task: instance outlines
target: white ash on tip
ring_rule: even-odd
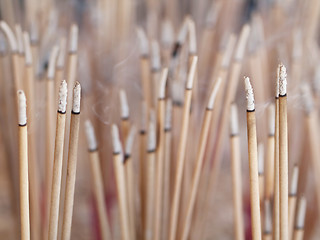
[[[129,117],[129,108],[127,98],[126,92],[125,91],[121,89],[119,92],[120,103],[121,113],[121,118],[124,119],[128,119]]]
[[[30,44],[30,40],[28,32],[24,32],[23,35],[24,44],[25,54],[25,64],[28,66],[32,65],[32,56]]]
[[[208,12],[206,16],[205,22],[206,26],[212,28],[216,24],[219,14],[220,10],[222,6],[221,2],[212,1],[212,3]]]
[[[73,89],[73,94],[72,111],[74,113],[80,113],[80,109],[81,95],[81,86],[79,82],[77,81],[76,80],[75,85]]]
[[[0,27],[6,36],[7,38],[12,52],[17,52],[18,50],[17,42],[14,34],[12,30],[6,22],[2,21],[0,21]]]
[[[194,20],[190,17],[187,18],[187,22],[189,37],[189,54],[194,55],[197,53],[197,46],[196,33],[196,29]]]
[[[263,174],[264,172],[264,147],[263,143],[259,143],[258,146],[258,172],[259,174]]]
[[[65,64],[65,60],[66,44],[66,40],[67,39],[63,38],[60,40],[59,47],[59,51],[56,66],[57,64],[57,68],[63,68]]]
[[[15,25],[15,29],[17,44],[19,54],[22,54],[23,56],[24,52],[23,37],[21,26],[18,24]]]
[[[60,85],[59,91],[59,95],[58,110],[60,113],[64,113],[66,112],[67,100],[67,90],[68,90],[67,86],[67,82],[64,80],[63,80]]]
[[[237,46],[235,53],[235,59],[239,61],[241,61],[243,59],[246,47],[247,42],[250,34],[250,26],[247,24],[245,24],[242,29],[240,34]]]
[[[130,156],[132,154],[132,150],[134,141],[134,138],[136,134],[136,127],[133,125],[132,125],[129,132],[128,136],[126,140],[125,151],[125,155]]]
[[[161,44],[165,47],[171,47],[174,41],[174,31],[171,20],[166,19],[162,22],[161,35]]]
[[[145,101],[143,101],[141,105],[142,109],[141,110],[141,127],[140,127],[142,132],[145,132],[147,127],[147,121],[148,123],[147,117],[148,119],[147,112],[147,105]]]
[[[112,127],[111,132],[112,136],[113,150],[114,154],[118,154],[122,153],[122,149],[120,139],[118,126],[114,124],[112,124]]]
[[[148,56],[149,54],[149,42],[145,32],[141,27],[138,27],[137,30],[137,34],[139,41],[140,51],[140,55],[143,56]]]
[[[162,71],[159,87],[159,93],[158,98],[160,99],[164,99],[165,97],[166,84],[168,76],[168,68],[164,68]]]
[[[18,121],[19,125],[26,125],[27,123],[26,102],[26,97],[24,91],[20,90],[19,89],[17,93],[18,95]]]
[[[186,17],[183,22],[178,34],[177,38],[177,42],[181,45],[184,45],[182,44],[186,41],[188,30],[188,25],[187,27],[188,22],[188,18]]]
[[[266,199],[264,202],[264,214],[265,218],[264,223],[264,232],[268,234],[271,234],[272,232],[272,211],[271,207],[270,200]]]
[[[193,84],[197,68],[198,57],[197,56],[193,56],[190,69],[189,70],[188,77],[187,81],[186,86],[187,89],[191,89],[193,88]]]
[[[152,70],[157,71],[161,68],[161,62],[160,49],[159,45],[157,41],[153,40],[151,43],[151,51],[152,55],[151,62],[151,66]]]
[[[34,44],[38,43],[39,37],[38,26],[36,21],[32,21],[30,27],[30,40],[32,44]]]
[[[157,150],[156,149],[156,134],[155,123],[152,121],[149,122],[148,134],[148,138],[147,149],[149,152]]]
[[[97,150],[98,147],[96,138],[93,125],[92,124],[90,120],[86,120],[85,123],[85,129],[88,145],[89,150],[92,151]]]
[[[54,46],[51,52],[49,62],[47,75],[48,79],[53,79],[55,74],[55,72],[56,62],[59,50],[59,48],[56,44],[56,46]]]
[[[237,135],[239,134],[239,130],[238,113],[237,106],[234,102],[232,105],[231,103],[231,109],[230,107],[231,112],[230,117],[230,130],[232,137],[233,135]]]
[[[298,184],[299,168],[296,164],[293,169],[293,171],[292,175],[290,188],[289,195],[293,195],[295,196],[297,194]]]
[[[268,110],[268,127],[269,135],[273,136],[275,133],[275,105],[272,103],[273,104],[269,105]]]
[[[246,94],[247,106],[247,110],[250,111],[251,111],[255,110],[254,95],[252,86],[250,82],[250,79],[248,77],[244,77],[245,87]]]
[[[72,24],[70,31],[69,38],[70,39],[69,46],[69,51],[70,53],[74,53],[77,52],[78,48],[78,26],[76,24]]]
[[[211,93],[208,101],[207,108],[208,109],[212,110],[213,109],[216,96],[221,84],[222,79],[223,78],[219,77],[216,82],[214,87]]]
[[[279,96],[285,96],[287,93],[287,76],[286,67],[282,64],[280,64],[279,67]]]
[[[301,86],[302,102],[304,109],[307,114],[309,114],[313,111],[314,105],[314,104],[312,96],[311,88],[310,87],[307,83],[303,83]]]
[[[166,102],[165,120],[164,126],[165,130],[170,130],[172,126],[172,103],[171,99],[168,99]]]
[[[305,196],[301,196],[303,197],[300,197],[298,204],[296,216],[296,221],[295,228],[299,229],[303,229],[305,225],[305,218],[307,206],[307,204]]]

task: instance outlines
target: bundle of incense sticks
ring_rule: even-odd
[[[320,131],[319,127],[320,75],[319,21],[320,13],[320,0],[289,0],[283,1],[211,0],[133,1],[123,0],[71,1],[18,1],[2,0],[0,4],[0,199],[0,239],[68,240],[73,239],[138,240],[249,239],[298,240],[319,238],[320,196]]]

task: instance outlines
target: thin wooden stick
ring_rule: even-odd
[[[24,32],[25,58],[25,72],[27,80],[26,83],[26,94],[28,101],[28,106],[27,110],[29,118],[29,122],[28,145],[28,150],[30,169],[29,167],[30,187],[30,203],[31,219],[31,237],[36,240],[40,238],[40,229],[41,225],[39,203],[40,205],[40,193],[39,195],[40,188],[40,184],[39,169],[37,159],[38,161],[36,150],[36,127],[35,116],[34,87],[35,89],[34,80],[34,71],[32,63],[32,55],[30,47],[30,41],[28,33]]]
[[[27,123],[26,102],[26,98],[24,93],[21,89],[18,92],[18,109],[19,115],[18,113],[19,133],[19,162],[20,168],[19,166],[20,184],[20,213],[21,235],[21,240],[30,240],[30,230],[29,207],[29,189],[28,166],[28,140]]]
[[[273,220],[273,239],[275,240],[279,240],[280,238],[280,215],[279,210],[280,212],[279,183],[279,70],[278,68],[277,75],[276,87],[275,106],[275,137],[274,158],[274,193]]]
[[[152,103],[151,98],[151,88],[150,84],[151,82],[150,67],[149,46],[148,40],[146,35],[142,28],[138,28],[137,31],[138,36],[140,41],[140,59],[141,79],[142,83],[143,95],[144,100],[147,104],[148,109],[150,109]]]
[[[164,125],[165,117],[165,93],[166,85],[168,74],[168,69],[164,68],[161,74],[161,78],[159,86],[158,98],[157,111],[158,109],[157,116],[157,125],[158,139],[156,153],[157,162],[156,171],[157,169],[156,178],[156,184],[155,188],[156,192],[155,199],[154,232],[153,240],[158,240],[163,238],[161,236],[162,232],[162,224],[163,191],[163,181],[164,161],[165,139]]]
[[[260,205],[262,206],[263,201],[264,197],[264,147],[263,143],[259,143],[258,146],[258,167],[259,185],[259,191]]]
[[[68,171],[66,182],[65,196],[63,217],[62,234],[62,240],[69,240],[71,237],[72,218],[73,212],[74,198],[74,194],[76,175],[77,160],[78,144],[79,137],[80,115],[80,106],[81,90],[81,86],[79,82],[76,82],[73,91],[73,97],[71,117],[70,130],[69,148],[68,155],[68,162],[67,173]]]
[[[97,207],[97,211],[99,220],[99,229],[103,240],[113,239],[111,237],[110,227],[107,215],[107,211],[105,202],[103,182],[99,155],[98,146],[95,135],[93,127],[90,121],[88,119],[85,123],[86,133],[88,145],[88,149],[92,174],[93,184],[93,190]]]
[[[51,197],[50,208],[49,229],[48,240],[56,240],[58,235],[58,220],[59,216],[60,194],[61,184],[62,166],[63,154],[64,140],[65,130],[66,116],[67,94],[67,84],[65,80],[61,84],[59,92],[59,102],[57,115],[56,132],[55,144],[54,155],[53,172],[52,177],[52,184]]]
[[[244,240],[245,238],[244,227],[243,206],[242,193],[241,160],[240,145],[239,128],[237,108],[235,104],[231,104],[230,123],[230,133],[231,155],[232,181],[233,197],[233,201],[234,223],[234,230],[235,240]]]
[[[296,207],[297,193],[298,183],[299,169],[298,165],[295,165],[293,169],[293,171],[291,181],[289,196],[289,208],[288,206],[289,212],[289,239],[292,239],[294,228],[294,223]]]
[[[152,79],[151,86],[152,84],[151,90],[152,88],[152,97],[153,95],[152,101],[152,105],[155,110],[157,107],[157,105],[158,89],[161,76],[161,61],[160,50],[159,45],[157,41],[153,40],[151,43],[151,54],[152,52],[151,59],[151,65]]]
[[[272,213],[271,204],[269,199],[265,199],[264,202],[264,227],[263,236],[263,240],[272,240]]]
[[[287,119],[287,91],[286,87],[287,83],[286,76],[287,76],[286,72],[286,68],[282,65],[280,65],[279,70],[279,131],[279,179],[280,215],[280,240],[288,240],[288,232],[289,228],[288,223],[288,142]]]
[[[299,200],[298,205],[297,214],[295,224],[295,228],[293,236],[293,240],[303,240],[304,234],[305,218],[307,205],[306,200],[304,196],[301,196]]]
[[[116,178],[117,190],[118,201],[120,210],[121,228],[122,238],[123,240],[127,240],[131,239],[130,232],[129,216],[127,200],[126,181],[125,174],[123,153],[121,144],[119,136],[119,131],[117,126],[113,124],[112,127],[112,131],[113,153],[113,158]]]
[[[265,175],[265,198],[270,200],[273,196],[274,190],[274,159],[275,139],[275,106],[276,105],[272,104],[268,107],[268,132],[267,149],[265,165],[265,170],[266,168]]]
[[[130,225],[131,239],[136,239],[136,224],[135,203],[135,189],[136,183],[135,185],[134,171],[132,155],[132,151],[136,129],[134,125],[132,125],[128,134],[125,147],[125,164],[124,162],[125,168],[126,179],[127,193],[127,197],[128,205],[129,217]]]
[[[192,90],[194,78],[196,70],[197,62],[197,57],[195,56],[192,61],[192,63],[189,71],[187,83],[185,93],[185,98],[183,111],[183,115],[181,129],[179,144],[178,148],[177,163],[174,190],[173,200],[171,208],[170,226],[169,237],[170,240],[176,240],[176,232],[178,225],[179,206],[181,189],[185,158],[188,129],[190,113],[191,100],[192,96]]]
[[[245,79],[245,84],[247,103],[247,123],[248,145],[249,171],[250,175],[250,197],[252,229],[252,240],[261,240],[261,223],[260,208],[259,191],[258,168],[257,144],[256,127],[255,108],[253,90],[250,81],[247,76]]]
[[[144,238],[145,240],[149,240],[153,239],[153,226],[154,219],[153,215],[155,190],[155,179],[156,167],[155,169],[156,161],[156,133],[154,120],[149,122],[148,131],[148,141],[147,152],[146,167],[147,171],[146,182],[146,207],[145,214],[146,212],[145,221],[145,227]]]
[[[171,162],[172,134],[172,130],[171,132],[172,124],[172,102],[169,98],[166,102],[165,124],[164,127],[165,134],[164,155],[164,179],[163,200],[163,217],[162,221],[163,231],[163,239],[167,239],[168,238],[169,230],[169,225],[167,224],[170,218],[170,192],[171,184],[170,186],[171,176],[170,178],[171,165],[170,160]]]
[[[200,141],[199,143],[195,169],[193,175],[192,184],[189,195],[188,200],[187,210],[184,219],[182,230],[182,235],[181,240],[187,240],[189,235],[192,220],[192,216],[199,185],[202,167],[204,159],[206,145],[208,140],[210,125],[212,118],[212,114],[214,106],[214,102],[221,83],[221,78],[219,78],[216,83],[210,96],[207,106],[201,130]]]

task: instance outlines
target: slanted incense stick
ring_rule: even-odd
[[[121,89],[119,92],[120,103],[121,111],[121,128],[124,140],[126,140],[129,132],[130,127],[129,118],[129,108],[127,98],[127,96],[124,90]]]
[[[271,240],[272,238],[272,211],[271,204],[269,199],[265,199],[264,204],[264,224],[263,235],[263,240]]]
[[[162,224],[163,191],[163,181],[164,161],[165,139],[164,125],[165,119],[165,92],[168,75],[168,69],[164,68],[161,74],[161,78],[159,86],[157,110],[158,110],[157,115],[157,125],[158,139],[156,153],[157,163],[156,168],[157,174],[156,172],[155,201],[155,209],[154,236],[154,240],[162,239],[161,235],[162,233]]]
[[[80,83],[76,81],[73,91],[73,96],[71,117],[70,130],[69,146],[68,157],[67,174],[65,194],[64,209],[63,215],[62,236],[62,240],[69,240],[71,237],[71,231],[73,210],[74,200],[75,184],[76,176],[77,158],[78,146],[79,135],[80,117],[80,110],[81,88]]]
[[[108,219],[106,206],[105,202],[103,182],[99,155],[98,146],[93,127],[90,121],[88,119],[85,123],[86,133],[88,145],[88,149],[92,174],[93,184],[93,190],[97,207],[99,222],[99,229],[103,240],[111,239],[110,227]]]
[[[232,178],[233,200],[234,224],[234,234],[236,240],[245,240],[244,225],[243,206],[242,193],[241,160],[240,145],[239,128],[237,106],[234,104],[231,105],[230,122],[230,133],[231,155],[231,166]]]
[[[23,91],[19,90],[17,94],[18,94],[18,113],[19,135],[19,164],[20,186],[20,210],[21,240],[30,240],[30,230],[29,207],[29,189],[28,166],[28,153],[27,120],[26,99],[25,95]]]
[[[112,125],[112,132],[113,154],[113,158],[116,178],[117,190],[118,201],[120,210],[121,228],[121,232],[122,238],[123,240],[127,240],[131,239],[130,234],[130,225],[128,207],[127,200],[126,179],[124,165],[124,159],[123,152],[120,140],[118,127],[116,125]]]
[[[294,240],[302,240],[304,235],[305,218],[306,214],[307,203],[305,197],[303,196],[301,196],[298,202],[297,215],[296,213],[295,227],[293,237]]]
[[[193,211],[199,184],[200,176],[202,168],[205,152],[205,148],[207,143],[209,132],[210,125],[212,117],[212,113],[213,111],[215,98],[219,89],[221,82],[221,77],[217,81],[208,101],[202,126],[196,161],[195,169],[193,175],[192,184],[191,189],[189,195],[187,209],[184,219],[182,230],[182,235],[181,240],[187,240],[190,231]]]
[[[247,123],[248,145],[249,171],[250,175],[250,202],[251,208],[252,230],[252,240],[261,240],[261,223],[260,208],[259,191],[258,168],[257,143],[256,127],[255,108],[254,98],[253,91],[249,78],[245,76],[245,86],[247,102]]]
[[[190,110],[192,94],[192,88],[196,70],[197,62],[197,57],[194,55],[191,65],[188,76],[185,93],[185,98],[183,110],[183,115],[179,142],[177,160],[176,177],[175,175],[174,193],[172,203],[170,222],[169,240],[173,240],[176,239],[176,234],[178,222],[179,206],[181,190],[182,182],[182,178],[184,166],[186,150],[186,145],[187,141],[189,120],[190,114],[189,115]]]
[[[280,240],[287,240],[289,236],[288,235],[289,226],[288,225],[288,142],[287,119],[287,81],[286,77],[287,77],[286,69],[284,65],[280,65],[279,68],[279,184],[280,216]]]
[[[259,191],[260,203],[262,206],[262,204],[264,197],[264,147],[263,143],[259,143],[258,146],[258,166],[259,184]]]
[[[52,178],[52,185],[50,206],[49,225],[48,240],[56,240],[58,235],[58,222],[59,212],[60,198],[61,182],[62,168],[63,152],[64,142],[65,128],[66,118],[67,96],[67,84],[65,80],[60,85],[58,110],[57,114],[56,133],[54,155],[53,171]]]

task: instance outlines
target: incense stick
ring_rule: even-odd
[[[19,132],[19,162],[20,168],[19,166],[20,184],[20,204],[21,238],[23,240],[30,240],[30,230],[29,207],[29,190],[28,167],[28,148],[27,125],[26,101],[26,99],[24,92],[20,90],[18,93],[18,104],[19,112],[18,116]]]
[[[299,170],[298,165],[295,165],[293,169],[291,181],[289,196],[289,200],[288,205],[289,203],[288,211],[289,209],[289,239],[292,239],[294,228],[294,221],[296,206],[297,194],[298,182]]]
[[[261,206],[264,198],[264,147],[263,143],[259,143],[258,146],[258,167],[259,185],[259,192],[260,204]]]
[[[272,212],[270,200],[266,199],[265,198],[264,205],[264,225],[263,240],[271,240],[272,238]]]
[[[234,223],[234,231],[236,240],[245,240],[243,209],[242,192],[241,161],[240,144],[239,129],[238,116],[237,106],[234,104],[231,105],[230,122],[230,134],[231,156],[232,179],[233,197],[233,201]]]
[[[288,143],[287,120],[287,89],[286,87],[287,83],[286,76],[287,78],[286,69],[283,65],[280,65],[279,70],[279,180],[280,214],[280,239],[283,240],[288,239],[288,194]]]
[[[126,140],[129,132],[130,127],[129,118],[129,108],[127,98],[127,96],[124,90],[121,89],[119,92],[120,103],[121,111],[121,128],[124,140]]]
[[[73,213],[74,198],[74,194],[76,175],[77,159],[78,143],[79,137],[80,115],[80,108],[81,88],[80,83],[76,81],[73,91],[73,97],[71,117],[70,130],[69,148],[68,155],[68,160],[67,173],[68,171],[66,182],[65,196],[63,217],[62,234],[62,240],[69,240],[71,236],[72,217]]]
[[[107,211],[105,201],[103,183],[99,156],[98,147],[93,127],[90,121],[88,119],[85,123],[86,133],[88,145],[88,149],[92,174],[93,184],[93,190],[95,197],[95,201],[96,201],[99,220],[99,227],[101,235],[103,240],[111,239],[110,227],[107,215]]]
[[[62,168],[63,152],[64,140],[66,117],[67,95],[67,85],[66,81],[62,81],[59,92],[59,100],[57,116],[56,131],[53,168],[52,181],[51,199],[50,206],[49,230],[48,239],[51,240],[56,240],[58,232],[58,222],[59,212],[60,198],[61,180]]]
[[[179,204],[181,189],[182,181],[182,177],[184,166],[187,138],[188,132],[190,105],[191,105],[192,89],[196,68],[197,62],[197,57],[194,57],[189,71],[187,83],[185,93],[185,99],[183,111],[182,125],[181,130],[179,143],[178,150],[177,161],[177,165],[174,189],[174,194],[171,209],[170,226],[169,239],[174,240],[176,237],[177,224],[178,220]]]
[[[298,203],[297,216],[296,214],[295,228],[293,238],[295,240],[302,240],[304,235],[305,218],[307,205],[306,200],[304,196],[301,196]]]
[[[245,86],[247,102],[247,117],[248,151],[249,164],[250,182],[250,203],[251,207],[252,229],[252,236],[253,240],[261,239],[261,225],[260,208],[259,191],[258,168],[257,143],[256,129],[255,108],[253,90],[249,78],[245,76]]]

